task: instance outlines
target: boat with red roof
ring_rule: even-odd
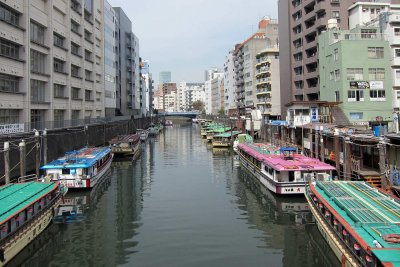
[[[243,167],[250,171],[263,185],[271,191],[277,194],[287,195],[296,194],[304,194],[306,182],[313,180],[327,180],[331,177],[334,167],[317,159],[308,157],[297,153],[295,148],[287,147],[280,148],[270,144],[258,143],[243,143],[238,145],[238,155]]]

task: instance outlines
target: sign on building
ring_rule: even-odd
[[[370,83],[366,81],[350,81],[350,89],[369,89],[370,87]]]
[[[4,125],[0,125],[0,134],[6,134],[15,133],[24,132],[24,124],[6,124]]]
[[[370,89],[384,89],[383,82],[384,81],[370,81]]]
[[[318,108],[316,107],[311,107],[311,122],[317,122],[318,120]]]

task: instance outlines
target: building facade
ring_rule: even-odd
[[[391,55],[389,44],[384,35],[378,33],[379,29],[375,27],[358,27],[351,30],[339,30],[335,28],[330,29],[319,36],[318,46],[320,70],[321,99],[330,102],[337,102],[348,119],[353,125],[367,125],[386,124],[392,120],[392,85],[390,59]]]
[[[159,83],[160,85],[164,83],[171,83],[172,79],[171,81],[171,72],[169,71],[163,71],[159,73]]]
[[[235,89],[236,91],[235,82],[235,78],[234,61],[233,50],[231,50],[225,58],[224,67],[224,107],[225,115],[233,116],[237,116],[237,109],[235,103],[235,94],[236,96]]]
[[[0,125],[13,124],[21,131],[27,131],[34,129],[54,128],[73,125],[86,118],[104,117],[104,88],[103,65],[104,55],[103,44],[104,26],[102,14],[103,10],[103,1],[97,1],[41,1],[37,0],[12,2],[1,1],[0,10],[0,30],[1,34],[0,43]]]
[[[279,51],[278,46],[274,48],[266,48],[256,55],[256,66],[255,64],[256,72],[256,105],[257,109],[261,111],[263,118],[267,120],[276,120],[280,119],[281,110],[280,91],[280,80],[279,57]]]
[[[116,31],[117,70],[117,92],[116,97],[117,101],[116,108],[116,115],[140,115],[140,85],[139,42],[137,37],[132,33],[132,23],[123,10],[119,7],[114,7],[115,13],[117,18]]]
[[[112,117],[116,115],[116,106],[117,102],[116,98],[117,86],[116,80],[117,74],[117,66],[116,68],[117,57],[115,49],[116,47],[116,40],[115,36],[116,26],[116,17],[115,12],[111,5],[105,0],[104,3],[104,93],[105,117]]]

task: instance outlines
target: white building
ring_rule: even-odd
[[[215,115],[219,114],[220,111],[223,107],[222,103],[224,98],[223,91],[223,75],[224,74],[220,73],[219,74],[214,76],[214,77],[211,81],[211,113]]]
[[[227,115],[231,116],[236,115],[237,111],[237,108],[235,102],[236,93],[235,92],[236,88],[235,83],[235,78],[234,61],[233,50],[231,50],[227,56],[226,55],[224,66],[224,107],[225,115]]]
[[[181,81],[177,89],[177,111],[191,111],[193,108],[192,103],[198,100],[199,100],[205,103],[204,87],[204,83],[186,83],[185,81]]]
[[[212,95],[211,80],[206,80],[204,84],[205,96],[205,104],[204,102],[205,110],[206,114],[212,114],[212,99],[211,101]]]

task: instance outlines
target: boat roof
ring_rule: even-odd
[[[53,182],[47,183],[39,182],[33,182],[20,183],[16,183],[5,185],[0,187],[0,225],[11,217],[17,214],[31,204],[44,196],[57,188],[58,184]]]
[[[131,134],[129,135],[120,135],[114,138],[109,142],[111,145],[121,143],[125,143],[138,141],[140,139],[140,135],[138,134]]]
[[[383,236],[389,234],[400,235],[400,201],[382,192],[365,182],[349,181],[337,181],[325,182],[317,181],[315,189],[329,204],[352,228],[366,243],[381,262],[391,262],[395,266],[400,266],[400,243],[391,243],[384,241]],[[375,248],[374,241],[379,241],[383,248]]]
[[[222,133],[228,131],[232,130],[231,129],[231,127],[220,126],[220,127],[213,128],[208,130],[207,133]]]
[[[219,137],[226,138],[237,135],[241,133],[241,131],[226,131],[228,132],[220,133],[213,136],[215,137]]]
[[[72,168],[87,168],[93,165],[98,160],[104,157],[106,154],[111,152],[111,149],[108,147],[85,147],[78,150],[70,151],[72,152],[67,152],[65,156],[55,160],[41,167],[42,170],[49,169]]]
[[[273,144],[254,143],[250,144],[244,143],[237,146],[242,149],[255,158],[262,162],[266,165],[278,171],[323,171],[335,170],[334,167],[317,159],[304,156],[300,154],[293,154],[289,159],[284,155],[280,155],[280,148],[272,145]]]

